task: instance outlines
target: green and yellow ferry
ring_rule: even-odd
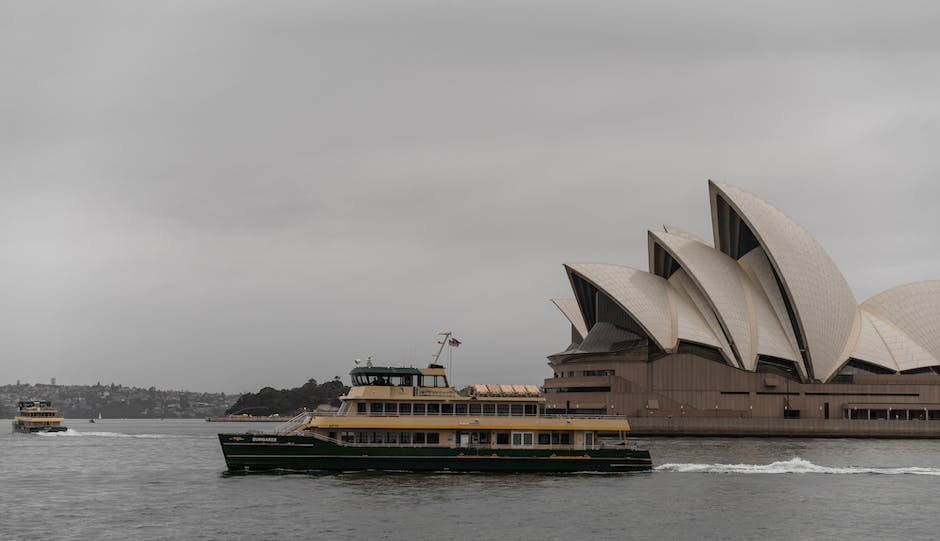
[[[12,423],[14,431],[27,433],[42,432],[57,432],[66,431],[68,427],[62,426],[64,418],[60,417],[56,409],[50,401],[42,400],[24,400],[18,402],[18,413],[14,418]]]
[[[345,471],[365,470],[398,471],[502,472],[626,472],[651,470],[650,452],[633,448],[623,439],[630,426],[624,417],[544,414],[544,399],[536,385],[472,385],[459,392],[450,387],[443,366],[431,363],[427,368],[357,367],[351,371],[352,385],[336,414],[304,412],[271,432],[218,434],[222,450],[229,472],[253,472],[279,469]]]

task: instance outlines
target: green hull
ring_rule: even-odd
[[[540,449],[488,449],[421,447],[372,447],[336,444],[310,437],[239,434],[218,434],[228,470],[238,472],[268,471],[277,469],[302,471],[311,470],[344,471],[370,470],[428,472],[446,471],[455,472],[551,472],[625,472],[651,470],[652,464],[648,451],[628,449],[562,450]]]
[[[13,430],[19,432],[27,433],[48,432],[62,432],[67,431],[67,427],[60,426],[54,427],[28,427],[20,426],[13,424]]]

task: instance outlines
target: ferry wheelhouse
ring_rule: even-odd
[[[57,414],[58,412],[51,402],[43,400],[18,401],[18,414],[13,418],[13,431],[29,433],[38,432],[55,432],[66,431],[67,427],[61,425],[65,420]]]
[[[444,367],[433,363],[425,368],[359,366],[351,371],[352,385],[336,414],[304,413],[268,433],[218,434],[229,471],[253,471],[277,469],[308,470],[494,471],[509,472],[574,472],[583,471],[626,472],[652,469],[649,451],[634,449],[623,439],[630,426],[624,417],[593,415],[547,415],[539,388],[531,385],[472,385],[459,392],[450,387]]]

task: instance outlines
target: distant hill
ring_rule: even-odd
[[[314,379],[310,379],[304,385],[295,388],[278,390],[271,387],[264,387],[257,393],[248,393],[241,395],[235,403],[227,410],[225,414],[275,415],[290,416],[305,408],[312,410],[321,404],[328,404],[338,406],[340,402],[338,397],[344,395],[348,389],[338,378],[321,384]]]
[[[113,384],[105,385],[59,385],[18,383],[14,385],[0,385],[0,418],[10,418],[15,414],[17,401],[31,399],[50,400],[66,418],[96,418],[99,414],[104,418],[202,418],[220,414],[234,402],[236,396],[223,393],[210,393],[131,387]]]

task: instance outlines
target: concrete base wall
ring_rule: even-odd
[[[721,437],[725,436],[746,437],[842,437],[865,438],[940,438],[940,421],[887,421],[796,419],[742,419],[720,418],[646,418],[630,419],[631,436],[700,436]]]
[[[829,383],[799,382],[780,375],[750,372],[692,354],[669,354],[651,362],[618,355],[581,356],[552,364],[556,377],[544,380],[546,408],[552,410],[629,416],[636,434],[733,436],[940,437],[940,375],[858,375],[851,382]]]

